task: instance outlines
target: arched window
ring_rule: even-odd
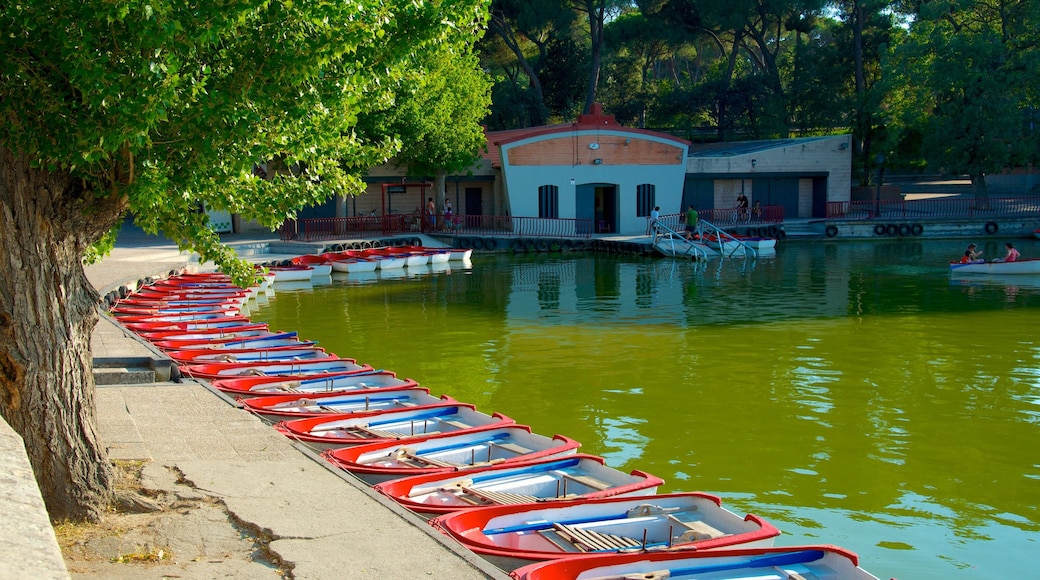
[[[641,184],[637,186],[636,205],[636,215],[640,217],[648,217],[656,204],[655,198],[656,186],[653,184]]]
[[[538,217],[543,218],[559,218],[559,190],[558,186],[552,185],[543,185],[538,188],[538,203],[539,213]]]

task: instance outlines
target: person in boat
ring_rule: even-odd
[[[977,250],[977,245],[974,243],[970,243],[967,247],[961,260],[961,263],[967,263],[977,261],[981,259],[982,252]]]
[[[1020,253],[1014,246],[1011,242],[1005,243],[1006,250],[1006,254],[1003,259],[999,259],[993,260],[996,262],[1012,262],[1017,261],[1020,257]]]
[[[685,236],[687,240],[692,240],[694,232],[695,232],[698,220],[698,214],[691,203],[686,212]]]

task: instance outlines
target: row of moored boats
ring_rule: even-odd
[[[413,380],[330,352],[290,331],[275,331],[238,313],[252,298],[272,293],[279,271],[275,267],[259,274],[256,286],[242,290],[220,273],[182,274],[144,286],[111,308],[119,322],[166,352],[186,375],[211,382],[214,387],[238,399],[244,407],[292,439],[318,449],[327,462],[349,472],[408,509],[429,519],[431,525],[519,579],[608,578],[826,578],[869,579],[875,577],[859,567],[857,555],[832,545],[773,546],[781,531],[756,515],[741,516],[723,507],[719,497],[699,492],[656,494],[662,479],[638,470],[627,473],[607,466],[602,457],[578,452],[579,442],[563,435],[544,436],[500,413],[488,414],[446,395],[437,396]],[[323,254],[329,266],[366,256],[338,259]],[[311,256],[297,260],[303,266],[320,263]]]

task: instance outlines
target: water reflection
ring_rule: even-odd
[[[699,489],[719,494],[731,509],[756,512],[784,529],[783,544],[811,541],[839,543],[861,554],[865,567],[884,578],[1012,577],[1025,570],[1018,555],[1032,550],[1040,538],[1040,449],[1035,442],[1040,399],[1040,353],[1034,340],[1040,287],[1015,283],[1014,300],[1000,281],[964,285],[950,280],[946,263],[961,252],[961,241],[898,242],[789,244],[768,259],[695,262],[610,255],[539,255],[479,257],[470,270],[435,273],[401,282],[382,278],[368,284],[351,283],[351,276],[283,301],[281,293],[253,316],[318,341],[329,350],[420,380],[424,386],[531,425],[537,433],[569,435],[622,471],[641,469],[667,479],[663,491]],[[1023,255],[1039,255],[1040,246],[1024,241]]]

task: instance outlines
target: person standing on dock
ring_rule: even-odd
[[[655,206],[653,210],[651,211],[648,222],[648,228],[647,235],[649,235],[653,232],[655,232],[655,227],[660,217],[659,206]]]
[[[691,240],[696,229],[698,218],[698,214],[691,203],[686,212],[685,236],[687,240]]]

